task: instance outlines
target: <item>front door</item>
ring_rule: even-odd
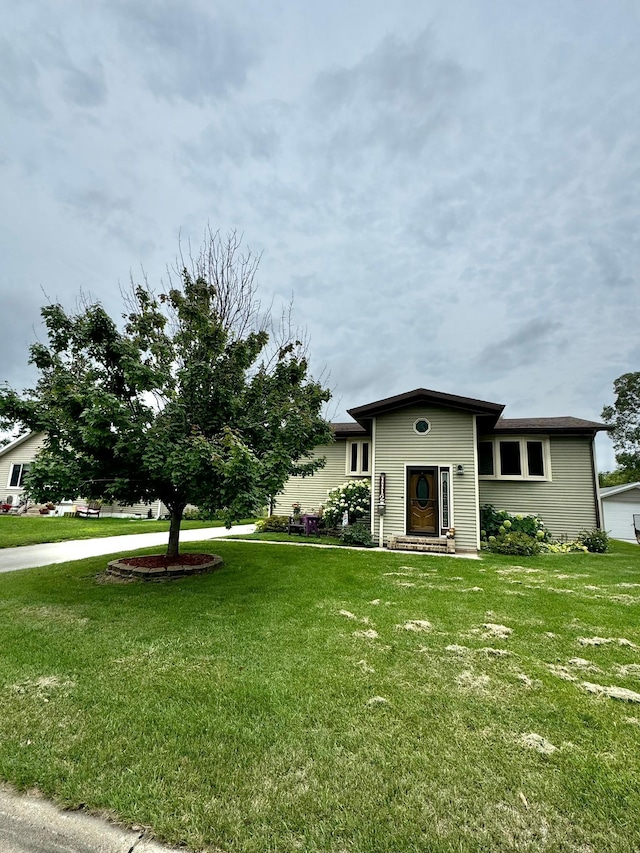
[[[439,520],[437,486],[437,467],[408,467],[407,472],[407,534],[432,536],[438,534]]]

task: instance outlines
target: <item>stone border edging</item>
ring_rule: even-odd
[[[166,567],[146,567],[130,565],[123,560],[113,560],[108,563],[107,573],[116,576],[127,578],[136,578],[148,581],[154,580],[173,579],[207,573],[212,571],[223,563],[223,558],[218,555],[212,555],[208,562],[196,565],[183,565],[178,562],[174,565]]]

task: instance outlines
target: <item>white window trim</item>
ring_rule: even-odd
[[[346,443],[346,449],[345,472],[348,476],[371,476],[373,460],[372,459],[372,442],[370,438],[364,438],[366,439],[348,440]],[[368,468],[364,471],[362,467],[363,457],[363,445],[368,444]],[[357,465],[355,470],[351,467],[352,455],[352,446],[357,445]]]
[[[417,435],[421,436],[425,436],[429,434],[432,426],[430,421],[425,417],[419,417],[414,421],[413,426],[413,430]],[[417,424],[423,422],[427,424],[427,431],[422,431],[418,430]]]
[[[7,483],[7,489],[13,490],[20,491],[24,489],[24,485],[20,485],[12,486],[11,483],[13,477],[14,469],[19,466],[22,469],[20,473],[19,479],[19,483],[23,479],[24,475],[24,468],[30,466],[31,462],[15,462],[10,464]]]
[[[494,475],[478,474],[478,480],[526,481],[533,482],[548,482],[552,481],[550,441],[548,436],[534,435],[501,435],[499,436],[484,436],[479,439],[479,443],[492,443],[493,450]],[[520,459],[522,468],[527,470],[519,475],[503,475],[499,473],[500,457],[500,452],[499,448],[500,442],[518,442],[520,446]],[[542,443],[544,474],[543,476],[529,474],[528,470],[527,442],[537,442]],[[479,470],[479,458],[478,460],[478,472]]]

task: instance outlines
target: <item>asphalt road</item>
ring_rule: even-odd
[[[45,799],[30,795],[20,795],[8,787],[0,786],[0,852],[5,853],[177,853],[176,849],[166,847],[147,837],[143,829],[127,830],[97,817],[76,811],[66,811],[59,809]]]
[[[101,538],[24,546],[0,549],[0,573],[70,561],[108,554],[126,552],[153,546],[167,546],[168,532],[157,533],[135,534]],[[236,533],[241,534],[253,532],[255,525],[237,525],[229,529],[222,527],[185,530],[181,532],[180,542],[202,541],[220,538]]]

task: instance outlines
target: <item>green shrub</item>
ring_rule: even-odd
[[[350,545],[368,547],[373,547],[374,543],[368,526],[362,523],[356,523],[356,524],[346,527],[341,534],[341,540],[343,544]]]
[[[209,512],[195,507],[184,511],[183,520],[199,520],[204,521],[221,520],[225,520],[224,510],[217,510],[213,512]]]
[[[531,556],[539,554],[541,549],[541,544],[537,539],[525,533],[518,531],[501,534],[495,537],[490,536],[486,546],[487,550],[497,553],[518,556]]]
[[[599,528],[594,528],[590,530],[582,530],[578,535],[577,541],[586,547],[589,552],[596,553],[604,553],[608,550],[609,544],[609,536],[607,532]]]
[[[256,524],[256,532],[288,532],[289,516],[271,515],[266,518],[258,520]]]
[[[538,515],[511,514],[505,510],[497,510],[491,504],[485,504],[480,507],[481,523],[481,536],[484,541],[492,537],[516,532],[523,533],[541,542],[549,541],[551,537],[542,520]]]

